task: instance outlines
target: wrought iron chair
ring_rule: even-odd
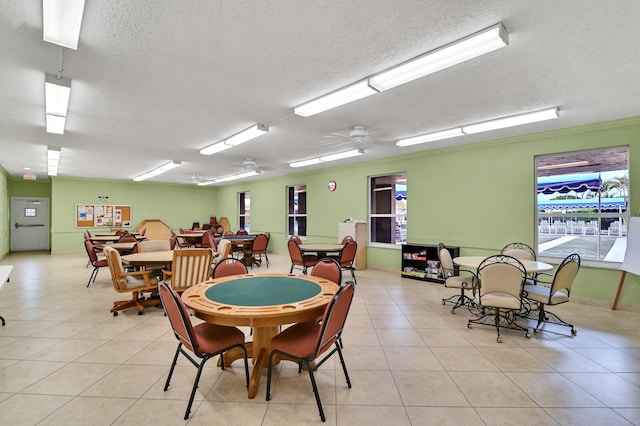
[[[472,291],[474,296],[477,289],[478,283],[477,277],[474,272],[467,270],[459,270],[458,272],[470,274],[466,276],[455,275],[455,270],[451,254],[443,243],[439,243],[438,248],[438,255],[444,281],[444,287],[458,289],[460,293],[447,298],[442,299],[443,306],[448,303],[453,305],[450,313],[455,314],[455,310],[462,306],[467,306],[468,309],[477,306],[474,299],[468,296],[465,291]]]

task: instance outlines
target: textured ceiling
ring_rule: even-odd
[[[12,176],[22,176],[25,167],[46,179],[46,145],[62,147],[61,176],[129,179],[173,159],[184,165],[152,180],[158,182],[191,183],[194,174],[205,180],[242,172],[245,157],[253,157],[265,177],[300,171],[288,167],[288,163],[348,148],[326,143],[338,140],[322,137],[363,125],[375,135],[375,141],[364,144],[366,154],[346,163],[478,141],[640,115],[640,25],[640,1],[621,0],[614,4],[597,0],[538,1],[382,0],[288,0],[257,1],[190,0],[87,1],[77,51],[63,49],[63,76],[73,80],[65,135],[46,134],[44,127],[44,74],[58,72],[60,47],[42,41],[42,7],[40,1],[6,0],[0,2],[0,37],[3,41],[0,71],[0,163]],[[441,72],[307,119],[292,115],[294,106],[478,31],[501,21],[509,32],[510,46]],[[404,148],[394,146],[395,139],[559,105],[560,119]],[[210,157],[200,155],[198,150],[256,123],[270,124],[269,134]]]

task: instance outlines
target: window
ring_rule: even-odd
[[[370,233],[370,242],[388,244],[398,245],[406,243],[407,187],[406,173],[398,173],[398,174],[370,177],[370,209],[369,213]]]
[[[25,208],[24,211],[24,217],[37,217],[37,209],[35,208]]]
[[[287,187],[287,228],[287,232],[289,237],[293,236],[306,237],[307,221],[306,194],[306,185],[298,185]]]
[[[250,232],[250,192],[238,192],[239,198],[239,229],[243,229]]]
[[[562,259],[573,252],[578,253],[583,261],[604,262],[623,262],[626,246],[626,228],[629,216],[629,176],[628,147],[613,148],[548,155],[536,157],[537,184],[536,223],[536,241],[538,256]]]

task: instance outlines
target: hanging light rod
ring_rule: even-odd
[[[364,153],[364,149],[354,149],[348,151],[327,155],[305,160],[289,163],[289,166],[295,168],[308,166],[325,162],[335,161],[356,156],[363,155]]]
[[[76,50],[78,43],[84,8],[85,4],[85,0],[43,0],[43,40],[64,47]]]
[[[181,165],[181,161],[171,161],[164,164],[150,171],[138,176],[132,179],[134,181],[142,181],[156,176],[166,172]]]
[[[559,107],[553,107],[543,110],[510,116],[454,128],[398,140],[396,143],[397,146],[403,147],[461,136],[504,128],[552,119],[559,118]]]
[[[319,97],[294,108],[294,113],[301,116],[306,117],[334,108],[395,87],[477,57],[508,45],[508,33],[501,22],[490,27],[410,60],[389,69],[373,75],[363,80]]]
[[[266,125],[256,124],[220,142],[208,146],[200,150],[200,154],[205,155],[211,155],[241,144],[258,137],[268,132],[269,128]]]

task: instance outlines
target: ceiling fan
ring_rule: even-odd
[[[369,144],[375,141],[375,136],[386,134],[383,132],[376,132],[373,134],[363,126],[358,125],[353,127],[354,128],[344,132],[336,132],[323,136],[323,145],[337,146],[344,145],[352,145],[356,148],[362,148],[367,144]]]
[[[252,157],[246,157],[239,163],[233,165],[236,167],[240,167],[244,171],[255,171],[260,172],[267,171],[273,169],[270,167],[258,166],[257,161]]]

